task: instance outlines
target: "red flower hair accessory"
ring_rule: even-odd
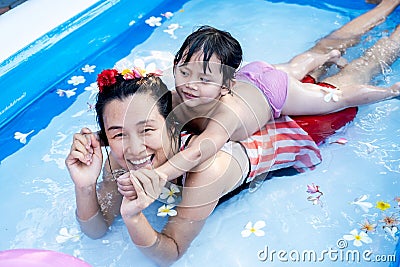
[[[102,93],[105,87],[114,85],[117,81],[116,77],[121,75],[123,79],[128,80],[153,76],[162,76],[162,71],[155,68],[155,64],[153,62],[146,67],[144,66],[144,62],[140,59],[137,60],[135,60],[136,66],[133,66],[126,61],[123,61],[119,66],[117,63],[116,69],[108,69],[104,70],[98,75],[97,79],[97,83],[99,88],[99,92]]]
[[[105,86],[110,86],[116,83],[117,82],[116,77],[118,75],[119,75],[118,71],[114,69],[105,69],[107,70],[103,70],[99,75],[98,73],[97,82],[99,89],[99,93],[103,92],[104,85]]]

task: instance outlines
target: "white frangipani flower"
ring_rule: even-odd
[[[257,236],[264,236],[265,234],[265,232],[260,229],[266,226],[265,222],[260,220],[255,223],[253,227],[253,225],[251,221],[250,221],[246,224],[245,228],[241,233],[242,237],[249,237],[252,233]]]
[[[95,65],[91,65],[87,64],[85,66],[80,69],[85,73],[93,73],[95,68],[97,67]]]
[[[368,235],[368,234],[362,231],[358,232],[358,230],[357,229],[353,229],[350,233],[350,235],[344,235],[343,237],[345,240],[352,241],[354,240],[353,245],[358,247],[363,245],[362,244],[362,243],[366,243],[367,244],[372,242],[372,240]]]
[[[86,81],[84,77],[85,76],[73,76],[69,79],[71,80],[68,80],[68,84],[71,84],[75,86],[85,82]]]
[[[162,205],[158,210],[157,216],[164,217],[168,215],[171,216],[175,216],[177,215],[177,211],[172,209],[175,207],[172,205]]]
[[[80,237],[80,231],[76,228],[72,228],[69,230],[65,227],[64,227],[60,229],[59,234],[56,238],[57,243],[64,243],[70,240],[73,242],[75,242],[79,241]]]
[[[68,97],[66,98],[71,98],[69,97],[76,95],[76,92],[74,92],[78,89],[76,88],[68,90],[61,89],[57,89],[56,93],[61,97],[65,95],[66,96]]]
[[[152,27],[159,26],[161,26],[161,22],[162,18],[161,17],[157,17],[151,16],[149,19],[145,20],[145,23]]]
[[[363,202],[368,199],[368,197],[367,195],[363,195],[355,199],[354,200],[354,201],[349,204],[356,205],[362,209],[363,211],[367,213],[369,210],[369,209],[373,207],[373,204],[369,202]]]
[[[176,185],[172,183],[171,183],[169,188],[165,187],[163,187],[160,195],[160,199],[166,199],[167,203],[170,204],[174,203],[175,202],[177,197],[179,197],[175,194],[180,193],[179,187]]]
[[[21,144],[26,144],[27,140],[27,137],[35,131],[33,130],[31,130],[31,131],[27,133],[15,132],[14,135],[14,139],[19,140]]]
[[[93,99],[97,94],[99,92],[99,88],[97,82],[94,82],[92,83],[83,90],[88,91],[90,91],[91,92],[89,98],[89,99]]]

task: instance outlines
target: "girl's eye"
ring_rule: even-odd
[[[210,82],[210,80],[206,78],[200,78],[200,81],[203,82]]]
[[[188,72],[184,70],[180,70],[181,75],[186,76],[188,75]]]

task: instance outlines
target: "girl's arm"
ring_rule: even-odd
[[[193,240],[201,230],[206,220],[216,206],[220,197],[230,190],[242,178],[242,170],[238,163],[229,155],[224,152],[218,152],[217,158],[213,161],[206,161],[198,167],[198,170],[190,173],[186,176],[185,185],[182,194],[182,201],[176,209],[178,215],[169,217],[169,221],[161,233],[155,231],[141,211],[137,212],[140,208],[136,209],[139,205],[143,209],[148,206],[144,202],[140,201],[135,203],[138,205],[130,206],[133,202],[124,198],[121,209],[121,213],[126,224],[132,240],[142,252],[158,264],[162,266],[168,266],[180,258],[188,248]],[[159,176],[148,178],[134,173],[132,177],[137,194],[139,199],[145,199],[146,196],[149,201],[154,201],[153,195],[157,195],[155,188],[160,185],[154,184],[153,179]],[[161,177],[157,182],[162,183]],[[151,182],[154,186],[148,186]]]
[[[204,131],[192,142],[189,145],[186,149],[176,154],[161,166],[155,169],[156,172],[166,175],[168,182],[190,171],[195,167],[214,156],[230,138],[240,124],[238,121],[238,117],[232,112],[222,112],[218,115],[208,119],[208,123]]]

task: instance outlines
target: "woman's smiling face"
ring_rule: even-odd
[[[157,107],[157,103],[151,95],[146,93],[137,93],[122,100],[118,99],[110,101],[105,107],[103,116],[106,135],[111,149],[111,154],[120,166],[129,170],[134,170],[149,165],[155,168],[166,162],[168,156],[172,154],[171,140],[167,132],[165,119],[160,113]]]

